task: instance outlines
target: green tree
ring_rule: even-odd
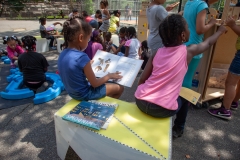
[[[82,9],[88,11],[86,12],[90,15],[94,13],[94,9],[93,8],[94,4],[93,4],[92,0],[85,0],[83,1],[84,5]]]
[[[11,0],[7,2],[9,3],[7,4],[9,4],[11,9],[16,12],[18,12],[24,9],[25,5],[23,2],[24,1],[18,0]]]

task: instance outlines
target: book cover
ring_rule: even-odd
[[[113,114],[116,108],[112,107],[109,107],[97,104],[84,101],[82,101],[74,108],[68,113],[62,117],[65,120],[69,121],[85,126],[96,130],[100,130],[100,129]]]
[[[121,74],[123,77],[123,78],[113,82],[129,87],[131,87],[138,73],[139,72],[143,62],[143,60],[141,60],[125,57],[121,57],[104,51],[98,50],[93,59],[93,61],[92,68],[94,72],[96,77],[102,77],[108,74],[109,73],[121,72]]]
[[[109,107],[115,108],[115,111],[119,105],[116,103],[103,102],[95,100],[90,100],[87,102],[89,102],[101,105]],[[104,124],[101,128],[103,129],[107,129],[107,128],[113,117],[113,113]]]

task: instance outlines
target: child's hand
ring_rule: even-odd
[[[222,34],[227,32],[227,30],[225,26],[221,25],[218,29],[218,32],[221,32]]]
[[[125,45],[125,41],[123,41],[120,45],[120,46],[124,46]]]
[[[216,24],[217,22],[218,21],[214,18],[210,18],[212,19],[209,21],[209,24]]]
[[[236,25],[235,20],[234,21],[233,17],[229,16],[225,21],[225,24],[230,27],[232,27]]]
[[[118,72],[114,73],[109,73],[109,75],[108,73],[109,79],[121,79],[123,77],[119,74],[121,74],[121,72]]]
[[[94,62],[94,60],[90,60],[90,61],[91,66]]]

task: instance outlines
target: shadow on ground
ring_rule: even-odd
[[[70,100],[71,98],[67,95],[62,95],[51,101],[40,105],[34,105],[31,103],[7,109],[0,110],[0,128],[1,132],[0,137],[0,159],[27,159],[31,160],[33,159],[56,160],[60,159],[57,154],[54,123],[54,113]],[[231,121],[227,121],[213,117],[208,114],[206,109],[197,109],[190,107],[185,129],[184,135],[180,138],[173,140],[173,145],[172,160],[180,160],[187,159],[186,155],[190,155],[190,159],[199,160],[216,160],[220,159],[229,160],[239,160],[240,154],[240,111],[233,111],[233,118]],[[134,103],[135,102],[134,95],[139,77],[138,76],[132,88],[125,87],[124,93],[119,99]],[[50,72],[54,72],[58,69],[56,63],[59,54],[55,52],[48,52],[44,54],[47,58],[50,65],[49,70]],[[72,149],[69,149],[66,159],[79,159]],[[219,105],[217,101],[215,105]]]
[[[8,108],[13,107],[30,103],[32,103],[34,97],[26,98],[27,99],[13,100],[7,100],[0,97],[0,110],[6,108]],[[7,87],[9,83],[7,81],[6,77],[10,75],[10,65],[8,64],[2,64],[2,62],[1,61],[0,68],[0,91],[4,91],[6,87]],[[50,51],[52,52],[48,52],[48,54],[44,53],[44,54],[47,59],[50,66],[48,68],[48,72],[50,72],[55,73],[57,70],[57,65],[58,53],[55,51]],[[67,93],[64,90],[61,94],[62,95]]]

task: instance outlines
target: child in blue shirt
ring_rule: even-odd
[[[58,66],[59,74],[61,78],[66,90],[71,97],[78,100],[90,100],[97,99],[101,98],[105,96],[109,96],[115,98],[119,98],[123,91],[123,87],[117,84],[111,83],[105,83],[110,79],[120,79],[123,77],[118,73],[110,73],[105,76],[101,78],[96,78],[93,71],[91,66],[91,62],[87,54],[82,51],[86,49],[92,32],[92,28],[88,23],[83,21],[83,19],[79,17],[75,17],[75,18],[65,21],[63,25],[63,30],[66,47],[62,52],[59,57],[58,62]]]

